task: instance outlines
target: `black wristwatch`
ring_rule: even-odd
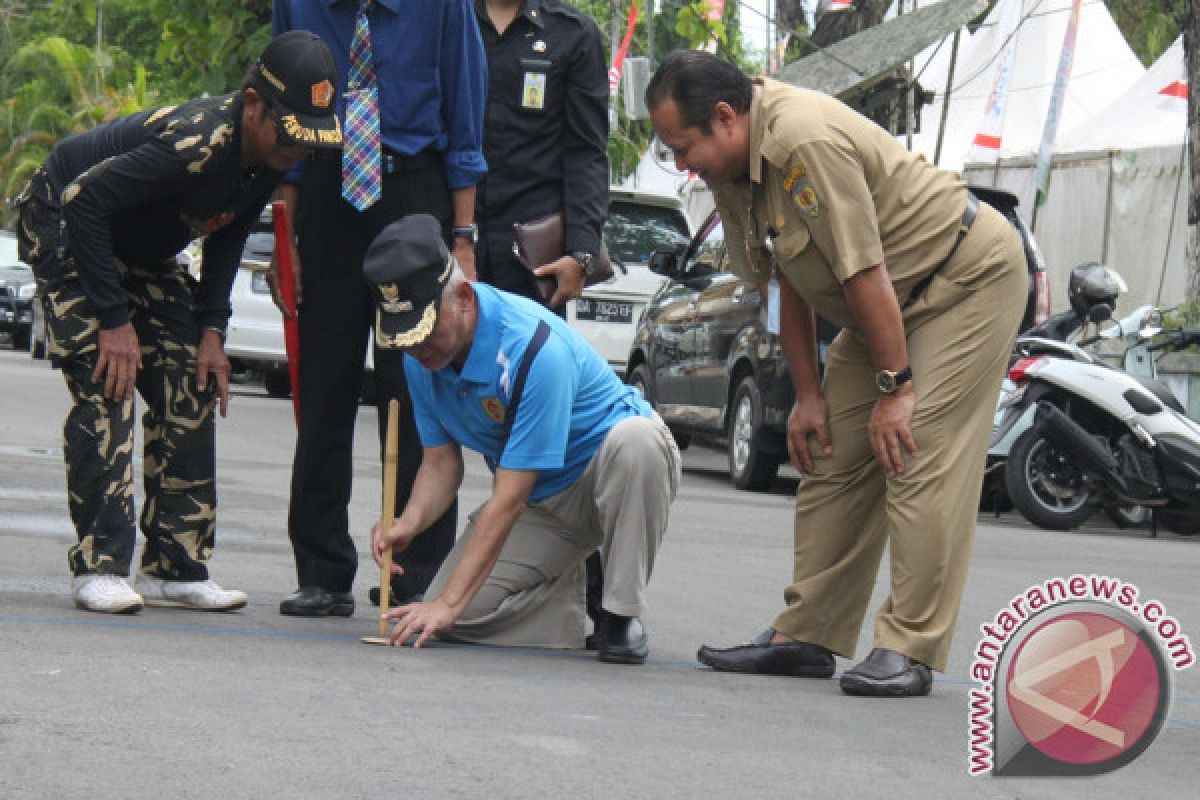
[[[875,373],[875,379],[879,391],[885,394],[892,394],[912,379],[912,370],[910,366],[906,366],[901,371],[880,370]]]
[[[478,243],[478,224],[472,223],[464,226],[456,226],[452,228],[452,238],[458,238],[465,239],[473,246]]]
[[[569,255],[577,261],[581,265],[583,274],[585,278],[590,278],[595,268],[594,258],[593,254],[583,251],[572,251]]]

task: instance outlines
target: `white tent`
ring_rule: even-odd
[[[1187,183],[1186,141],[1187,131],[1186,71],[1181,40],[1177,40],[1137,82],[1088,120],[1063,134],[1056,148],[1046,204],[1036,212],[1035,234],[1047,259],[1055,308],[1064,308],[1066,277],[1071,267],[1085,261],[1100,261],[1116,268],[1129,283],[1130,293],[1120,304],[1127,311],[1144,302],[1172,306],[1183,300],[1186,291]],[[968,165],[963,174],[970,182],[1006,188],[1020,196],[1023,218],[1031,220],[1035,193],[1035,150],[1001,160],[994,165]]]
[[[1011,35],[1016,41],[1009,79],[1002,133],[996,154],[1001,157],[1035,150],[1040,141],[1073,0],[1001,0],[965,47],[961,44],[953,81],[940,165],[957,170],[961,168],[980,129],[996,75],[996,69]],[[1059,131],[1071,130],[1093,116],[1145,72],[1112,19],[1102,0],[1083,0],[1071,79],[1065,95]],[[936,101],[922,110],[923,131],[914,137],[913,147],[932,162],[945,90],[945,64],[938,62],[939,69],[921,79],[924,88],[938,92]],[[1021,4],[1020,14],[1012,14],[1012,3]],[[1016,34],[1005,22],[1010,18],[1016,23]]]

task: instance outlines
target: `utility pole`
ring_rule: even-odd
[[[655,28],[655,20],[657,0],[647,0],[647,12],[646,27],[648,43],[647,52],[647,57],[649,61],[649,69],[652,74],[655,68],[655,40],[654,36]]]
[[[1189,0],[1182,21],[1182,26],[1188,83],[1188,140],[1190,172],[1188,214],[1188,223],[1191,228],[1187,252],[1189,299],[1195,300],[1200,294],[1200,237],[1197,226],[1200,221],[1200,142],[1200,43],[1200,1]]]

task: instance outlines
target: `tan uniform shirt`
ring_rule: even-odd
[[[733,272],[746,279],[765,284],[772,274],[772,259],[765,240],[771,237],[780,272],[818,314],[837,325],[856,326],[841,285],[859,272],[885,262],[902,308],[914,287],[937,269],[953,248],[966,202],[964,185],[958,176],[928,164],[876,124],[830,96],[769,80],[758,80],[750,113],[751,128],[749,178],[715,191],[716,203],[725,227]]]

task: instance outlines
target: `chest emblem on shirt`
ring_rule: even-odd
[[[783,187],[785,191],[789,192],[795,204],[800,211],[812,219],[820,216],[820,204],[814,187],[803,164],[794,164],[788,170],[783,181]]]
[[[498,423],[503,423],[506,411],[503,404],[496,398],[483,398],[482,405],[483,409],[489,418]]]
[[[547,43],[543,40],[537,39],[532,45],[532,49],[535,53],[542,54],[546,53],[548,49]]]

